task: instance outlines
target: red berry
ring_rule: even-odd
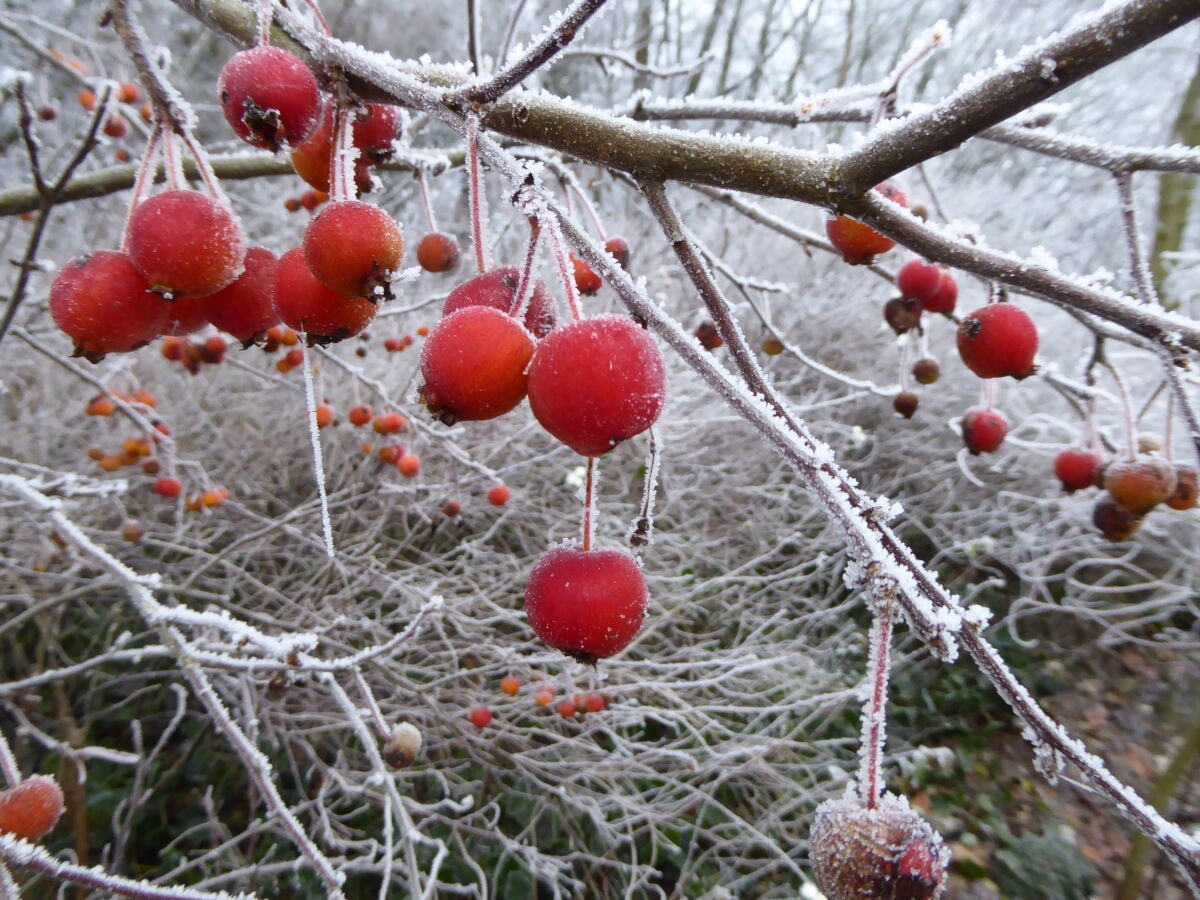
[[[200,355],[203,362],[210,364],[218,364],[223,362],[228,346],[224,338],[218,335],[208,337],[200,347]]]
[[[697,327],[695,332],[695,336],[701,345],[706,349],[711,351],[723,346],[724,342],[715,324],[711,320],[706,320]]]
[[[665,403],[666,372],[661,353],[649,335],[630,320],[614,316],[603,316],[567,324],[554,330],[538,344],[529,367],[528,386],[531,410],[545,429],[582,456],[597,456],[607,452],[619,443],[644,431],[656,421]]]
[[[37,841],[54,827],[64,810],[64,798],[60,787],[53,778],[46,776],[32,776],[11,788],[0,793],[0,833],[12,835],[30,841]]]
[[[406,477],[415,477],[420,471],[421,464],[420,459],[417,455],[410,453],[406,453],[397,460],[396,465],[401,474]]]
[[[919,405],[919,398],[916,393],[908,391],[903,391],[896,395],[893,401],[893,408],[896,413],[910,420],[917,410]]]
[[[827,235],[835,248],[842,253],[844,261],[850,264],[868,264],[873,262],[875,256],[888,251],[895,245],[894,241],[866,225],[846,216],[839,216],[825,223]],[[876,187],[876,191],[893,202],[906,207],[907,201],[903,193],[887,182]]]
[[[478,421],[494,418],[515,408],[525,395],[527,379],[525,371],[534,352],[533,339],[521,324],[504,313],[489,306],[467,306],[444,318],[432,331],[423,348],[420,367],[425,382],[420,389],[421,400],[439,419],[448,425],[458,421]]]
[[[123,82],[119,85],[118,92],[118,97],[120,102],[127,104],[132,104],[138,102],[141,97],[141,92],[137,85],[131,83]]]
[[[435,232],[424,235],[418,243],[416,254],[419,265],[425,270],[432,273],[439,273],[449,271],[457,266],[460,256],[459,246],[453,236],[445,233]]]
[[[520,682],[518,678],[510,675],[503,678],[500,682],[500,688],[503,693],[509,696],[513,696],[517,694],[520,688]]]
[[[1062,484],[1064,491],[1070,493],[1092,486],[1096,470],[1102,461],[1099,455],[1083,448],[1069,448],[1060,452],[1055,460],[1054,467],[1055,474]]]
[[[451,499],[446,501],[442,508],[442,513],[448,518],[454,518],[461,512],[461,501]]]
[[[207,298],[186,296],[169,302],[169,315],[167,324],[163,330],[166,334],[178,336],[193,334],[205,326],[208,322],[206,303]]]
[[[349,200],[330,204],[312,219],[306,229],[303,242],[305,260],[319,282],[347,297],[365,297],[373,300],[389,298],[391,274],[399,267],[404,252],[404,242],[399,225],[381,208],[361,201]]]
[[[572,718],[577,714],[578,708],[576,704],[573,700],[565,699],[558,704],[557,709],[559,715],[566,719]]]
[[[383,435],[391,434],[401,432],[407,430],[409,426],[409,421],[405,416],[399,413],[394,412],[376,416],[373,422],[373,428],[376,433]]]
[[[274,253],[264,248],[253,247],[246,250],[243,273],[231,284],[203,300],[209,322],[245,344],[259,339],[281,319],[275,303],[278,260]]]
[[[67,263],[55,279],[50,289],[49,308],[54,321],[74,342],[74,354],[96,362],[109,352],[126,352],[136,349],[159,335],[167,323],[170,312],[168,303],[149,289],[149,284],[125,254],[112,251],[100,251],[89,256],[77,258]]]
[[[302,248],[297,247],[285,253],[278,261],[276,285],[276,301],[279,314],[285,324],[291,328],[305,331],[311,343],[331,343],[356,335],[364,329],[374,317],[376,309],[375,304],[361,297],[347,297],[320,283],[309,268]]]
[[[995,378],[1010,375],[1019,380],[1027,377],[1035,371],[1034,360],[1038,346],[1038,334],[1032,319],[1022,310],[1008,303],[994,303],[979,309],[962,320],[957,333],[957,346],[964,364],[980,378]]]
[[[586,713],[593,713],[601,711],[607,706],[606,701],[604,697],[597,693],[587,693],[582,696],[582,707]]]
[[[513,312],[512,308],[521,273],[516,267],[501,267],[475,277],[459,285],[450,292],[443,308],[443,318],[466,306],[487,306],[508,314]],[[553,303],[543,283],[538,281],[528,302],[524,322],[526,329],[537,338],[545,337],[555,326],[555,315]]]
[[[607,240],[605,247],[606,252],[613,256],[619,265],[624,269],[628,270],[630,255],[630,247],[627,241],[623,237],[615,236]]]
[[[591,662],[620,652],[633,640],[641,626],[647,608],[647,590],[643,574],[632,556],[620,550],[581,550],[557,547],[545,554],[532,570],[525,592],[525,607],[531,626],[545,643],[582,661]]]
[[[1173,495],[1177,485],[1175,466],[1160,457],[1149,456],[1137,459],[1114,462],[1107,467],[1104,483],[1104,487],[1116,502],[1136,516],[1142,516]]]
[[[382,161],[393,155],[395,138],[399,127],[399,115],[396,107],[380,104],[369,104],[355,120],[352,129],[354,145],[361,153],[355,164],[355,180],[360,193],[371,188],[370,165]],[[291,161],[298,174],[314,188],[327,193],[331,190],[329,180],[331,165],[333,120],[331,105],[326,104],[319,123],[309,138],[292,152]]]
[[[964,442],[969,451],[974,455],[994,452],[1004,440],[1008,430],[1008,421],[998,410],[974,407],[967,410],[962,419],[961,425]]]
[[[904,298],[915,299],[923,303],[937,292],[941,283],[943,270],[938,265],[919,259],[912,259],[901,267],[896,278],[896,284]]]
[[[241,274],[245,255],[244,236],[240,223],[226,206],[202,193],[190,190],[171,190],[150,197],[136,207],[130,217],[127,230],[128,253],[134,264],[150,283],[153,291],[174,297],[209,295],[228,285]]]
[[[553,686],[543,685],[536,693],[534,698],[536,706],[544,707],[552,703],[555,696],[556,690]]]
[[[571,260],[573,268],[574,279],[578,292],[586,297],[598,292],[602,285],[602,281],[599,275],[589,266],[587,262],[572,255]]]
[[[370,406],[360,405],[352,408],[347,415],[348,420],[356,427],[360,427],[368,423],[373,418],[373,411]]]
[[[316,79],[306,65],[295,55],[284,49],[268,45],[261,45],[236,53],[224,66],[218,79],[218,95],[225,117],[239,137],[253,145],[277,152],[284,148],[298,145],[308,137],[316,127],[321,110],[321,99]]]
[[[942,270],[938,288],[931,296],[921,301],[924,311],[934,314],[942,314],[949,315],[953,312],[956,306],[958,291],[956,280],[951,272],[947,270]]]
[[[332,407],[328,405],[320,405],[315,409],[314,414],[318,428],[326,428],[333,424],[335,420],[335,413]]]
[[[476,707],[470,711],[469,716],[471,723],[481,730],[486,727],[493,721],[493,713],[488,707]]]
[[[497,484],[490,489],[487,495],[487,499],[490,505],[497,506],[502,506],[506,504],[510,498],[511,494],[510,490],[505,484]]]
[[[107,118],[103,126],[103,133],[107,136],[113,138],[120,138],[125,136],[128,131],[128,124],[126,120],[123,116],[118,115]]]
[[[156,494],[165,498],[172,499],[176,498],[182,493],[182,484],[178,479],[164,477],[156,480],[153,489]]]

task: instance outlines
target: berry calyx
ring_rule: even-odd
[[[1159,504],[1165,502],[1175,491],[1177,484],[1175,467],[1164,459],[1153,455],[1137,459],[1114,462],[1107,467],[1104,482],[1105,488],[1113,500],[1136,516],[1143,516]]]
[[[443,318],[465,307],[472,306],[487,306],[511,315],[516,292],[520,281],[520,270],[515,267],[500,267],[475,277],[455,287],[448,296],[443,308]],[[537,338],[545,337],[555,326],[555,314],[553,302],[545,286],[541,281],[537,281],[527,305],[527,310],[523,320],[526,329]]]
[[[994,452],[1003,442],[1009,427],[1007,419],[997,410],[978,407],[974,407],[967,410],[962,419],[961,426],[964,443],[972,455]]]
[[[362,331],[374,317],[376,309],[375,303],[360,297],[347,297],[331,289],[317,280],[306,262],[303,248],[297,247],[286,252],[278,261],[276,280],[276,302],[280,318],[290,328],[305,331],[310,344],[327,344],[351,337]],[[293,363],[289,354],[288,362],[295,367],[302,359],[302,355]]]
[[[1069,448],[1060,452],[1055,460],[1054,467],[1055,474],[1061,483],[1065,492],[1069,494],[1092,486],[1096,471],[1102,461],[1100,456],[1092,451],[1081,448]]]
[[[630,320],[616,316],[605,316],[573,322],[555,329],[538,344],[527,372],[530,408],[544,429],[583,456],[599,456],[654,424],[666,403],[666,372],[661,353],[649,335]]]
[[[460,258],[460,249],[458,243],[452,235],[440,232],[433,232],[423,236],[418,243],[416,254],[419,265],[426,271],[433,273],[440,273],[452,270],[457,266]]]
[[[261,45],[236,53],[223,67],[218,80],[218,97],[226,119],[240,138],[253,145],[275,152],[298,145],[308,137],[317,126],[321,110],[321,98],[316,79],[308,68],[296,55],[279,47]]]
[[[252,247],[246,251],[243,272],[235,281],[219,291],[204,298],[203,302],[209,323],[247,345],[261,339],[281,319],[275,303],[278,260],[274,253],[264,248]]]
[[[55,324],[73,340],[75,355],[97,362],[110,352],[127,352],[138,348],[158,336],[166,326],[170,313],[169,304],[151,290],[146,280],[126,254],[112,251],[100,251],[88,256],[73,259],[62,268],[50,288],[49,308]]]
[[[1023,380],[1035,371],[1034,360],[1038,346],[1038,333],[1032,319],[1023,310],[1008,303],[994,303],[972,313],[961,321],[957,334],[957,346],[964,364],[980,378],[995,378],[1008,376]]]
[[[895,246],[895,242],[872,228],[847,216],[841,215],[826,222],[826,233],[831,243],[842,255],[845,262],[852,265],[869,264],[874,261],[875,256],[886,252]],[[907,200],[904,194],[888,182],[876,187],[876,191],[895,203],[907,208]]]
[[[562,547],[551,550],[540,559],[532,571],[525,592],[525,607],[531,626],[545,643],[581,661],[591,663],[619,652],[629,645],[640,628],[647,608],[648,596],[644,576],[632,556],[621,550],[582,550]]]
[[[39,775],[28,778],[11,788],[0,793],[0,833],[12,835],[28,841],[37,841],[52,829],[64,811],[64,798],[60,787],[52,777]]]
[[[347,297],[364,297],[373,301],[390,298],[390,283],[392,274],[399,266],[404,252],[404,241],[399,225],[382,208],[356,200],[345,200],[329,204],[309,222],[303,238],[304,257],[315,278],[329,288]]]
[[[146,199],[133,210],[127,227],[127,251],[132,262],[150,284],[151,290],[173,299],[185,296],[207,296],[232,283],[242,273],[245,254],[244,236],[240,223],[229,208],[207,195],[191,190],[169,190]]]
[[[527,382],[526,369],[534,352],[533,338],[520,323],[503,312],[488,306],[467,306],[447,316],[431,332],[422,350],[421,367],[424,383],[420,389],[421,400],[439,420],[448,425],[461,421],[480,421],[497,417],[515,408],[525,396]]]

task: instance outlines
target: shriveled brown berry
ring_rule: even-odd
[[[1093,523],[1103,537],[1112,542],[1120,542],[1130,539],[1140,528],[1143,521],[1142,516],[1134,514],[1120,504],[1109,493],[1102,493],[1093,505]]]
[[[779,355],[783,353],[785,348],[782,342],[776,336],[769,336],[762,341],[761,348],[766,355],[773,356]]]
[[[883,309],[883,315],[888,324],[898,335],[906,333],[919,325],[922,308],[920,301],[914,298],[894,297],[886,302]]]
[[[1195,469],[1185,465],[1177,465],[1175,470],[1176,474],[1176,486],[1174,491],[1165,501],[1166,505],[1175,510],[1187,510],[1196,507],[1198,499],[1197,474]]]
[[[937,382],[940,376],[940,366],[937,360],[931,357],[923,357],[915,362],[912,368],[912,373],[915,380],[922,385],[929,385]]]
[[[909,391],[904,391],[896,395],[893,401],[893,408],[896,413],[907,419],[911,419],[918,407],[919,403],[919,398],[916,393]]]
[[[950,853],[943,846],[941,837],[901,798],[886,793],[870,810],[856,798],[848,797],[824,802],[817,810],[809,844],[810,864],[819,887],[829,900],[861,900],[866,897],[881,900],[928,900],[940,896],[944,888]]]
[[[1114,462],[1107,469],[1104,486],[1113,499],[1136,516],[1142,516],[1171,496],[1176,487],[1175,467],[1164,459],[1157,457],[1142,457],[1137,459]]]
[[[390,737],[381,750],[382,759],[390,765],[397,768],[403,768],[411,764],[419,754],[422,746],[422,734],[412,723],[404,722],[395,727]]]

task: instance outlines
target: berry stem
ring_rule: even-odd
[[[353,124],[355,113],[354,108],[338,104],[335,115],[330,177],[331,193],[331,201],[335,202],[355,199],[356,193],[351,186],[355,184],[354,168],[357,151],[353,146]]]
[[[127,251],[129,236],[129,223],[135,209],[145,198],[148,188],[153,182],[157,166],[156,161],[159,151],[163,133],[163,126],[159,123],[150,134],[137,171],[129,202],[121,243],[122,252]]]
[[[353,667],[353,674],[355,682],[365,701],[372,720],[378,732],[384,740],[388,739],[391,733],[386,720],[371,688],[358,667]]]
[[[267,46],[271,43],[269,37],[272,18],[271,5],[271,0],[259,0],[256,11],[257,15],[259,31],[259,46]]]
[[[598,475],[596,457],[589,456],[587,460],[582,528],[581,550],[586,551],[591,550],[594,531],[595,507],[595,488]]]
[[[530,301],[533,295],[534,275],[536,256],[541,234],[541,227],[538,219],[532,215],[529,219],[530,233],[526,255],[520,278],[511,306],[509,314],[518,321],[523,321]]]
[[[653,516],[660,461],[659,444],[656,426],[652,426],[647,432],[649,446],[646,461],[640,513],[628,535],[628,539],[636,557],[650,543],[653,533]]]
[[[562,235],[557,223],[552,221],[548,226],[553,254],[557,265],[566,296],[572,320],[579,321],[583,318],[579,298],[577,287],[575,283],[573,265]]]
[[[332,31],[316,0],[306,0],[306,4],[310,9],[315,19],[318,23],[326,36],[332,36]]]
[[[996,383],[998,379],[990,378],[983,379],[982,390],[982,395],[983,403],[986,409],[990,410],[994,409],[996,396]]]
[[[873,624],[868,638],[869,650],[868,667],[871,684],[871,693],[863,708],[862,741],[859,780],[860,798],[868,809],[874,809],[882,790],[882,756],[886,733],[886,705],[891,656],[890,651],[894,620],[895,605],[888,587],[875,590]]]
[[[323,456],[317,421],[317,408],[311,359],[312,351],[311,347],[303,353],[302,367],[304,376],[306,407],[309,435],[313,456],[314,474],[320,502],[323,536],[327,557],[332,560],[335,556],[325,479]],[[301,331],[300,336],[301,343],[307,344],[307,335]]]
[[[1174,421],[1174,393],[1167,391],[1167,402],[1165,414],[1163,449],[1165,459],[1170,463],[1174,463],[1173,443]]]
[[[168,129],[164,129],[162,145],[164,160],[166,182],[169,190],[182,190],[187,189],[187,183],[183,168],[182,159],[176,140],[176,134]]]
[[[579,199],[588,217],[591,221],[597,234],[602,241],[607,239],[607,232],[594,205],[590,199],[580,186],[573,179],[568,182],[568,187]]]
[[[469,187],[469,200],[473,240],[478,274],[484,274],[489,268],[484,235],[487,215],[486,206],[486,198],[483,193],[481,166],[478,147],[479,131],[478,115],[471,114],[466,117],[466,130],[468,157]]]
[[[1132,173],[1127,171],[1113,173],[1118,191],[1123,228],[1130,260],[1130,267],[1136,285],[1139,300],[1146,305],[1158,305],[1160,301],[1154,286],[1153,280],[1142,249],[1132,182]]]
[[[425,173],[423,169],[417,168],[415,176],[418,186],[422,206],[428,225],[430,232],[436,233],[438,230],[435,214],[429,194]]]
[[[0,733],[0,772],[10,787],[14,787],[21,783],[22,779],[17,761],[2,733]]]
[[[1122,402],[1126,434],[1127,458],[1131,460],[1135,459],[1137,454],[1137,443],[1135,429],[1135,419],[1132,407],[1132,401],[1126,384],[1117,369],[1104,357],[1101,362],[1116,384]]]

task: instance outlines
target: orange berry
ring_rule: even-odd
[[[520,681],[516,677],[509,675],[500,680],[500,688],[503,693],[509,696],[513,696],[518,693],[520,686]]]
[[[303,350],[299,349],[291,349],[285,356],[285,360],[294,368],[299,366],[303,363],[304,355]]]
[[[150,103],[143,103],[139,109],[139,115],[142,120],[146,122],[149,122],[153,120],[153,109]]]
[[[360,427],[364,425],[372,419],[373,412],[370,406],[364,405],[360,405],[352,408],[348,414],[348,420],[356,427]]]
[[[95,92],[89,89],[84,89],[77,94],[78,101],[83,109],[90,112],[94,109],[97,98]]]
[[[128,104],[136,103],[141,98],[141,92],[137,85],[128,82],[124,82],[119,85],[118,96],[120,102]]]
[[[98,396],[90,401],[85,410],[86,415],[91,416],[107,417],[112,415],[115,411],[115,405],[114,401],[104,396]]]
[[[535,695],[535,704],[539,707],[544,707],[549,705],[553,702],[556,692],[554,687],[546,685],[539,688]]]
[[[92,447],[87,450],[87,454],[88,458],[94,461],[99,461],[105,456],[104,451],[97,447]]]
[[[508,487],[503,484],[498,484],[489,490],[487,497],[489,503],[494,506],[502,506],[506,504],[510,498],[511,493]]]
[[[429,330],[427,326],[422,325],[417,327],[416,332],[417,335],[423,337],[427,336],[429,334]]]
[[[575,703],[571,700],[564,700],[558,704],[557,711],[562,717],[568,719],[574,717],[578,711]]]
[[[99,460],[99,465],[102,470],[106,472],[113,472],[122,466],[122,460],[120,456],[106,455]]]
[[[414,477],[419,473],[421,464],[418,456],[414,454],[408,453],[400,457],[396,464],[401,474],[407,477]]]
[[[398,463],[403,453],[403,448],[398,445],[387,445],[379,449],[378,454],[380,460],[390,465]]]
[[[316,408],[315,413],[316,423],[319,429],[327,427],[333,423],[335,418],[334,410],[329,405],[322,405]]]

